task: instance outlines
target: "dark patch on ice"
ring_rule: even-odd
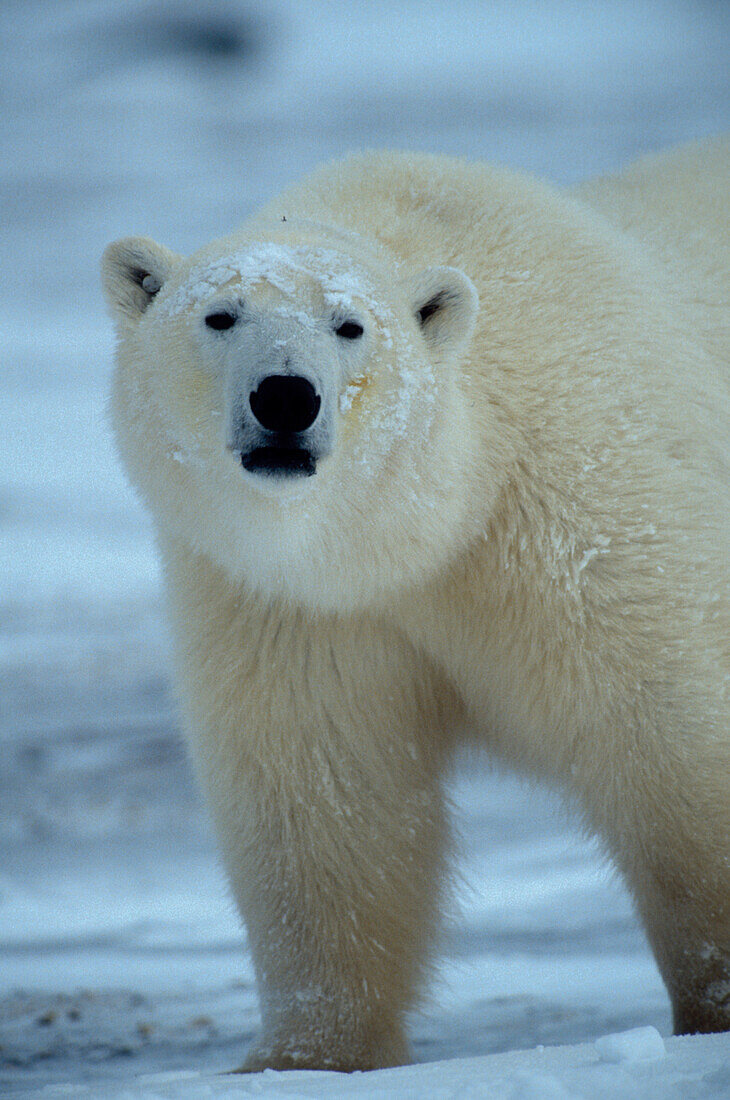
[[[633,916],[614,920],[606,919],[592,923],[588,922],[581,928],[542,927],[531,930],[484,928],[460,928],[450,931],[444,938],[444,950],[451,959],[485,955],[510,956],[517,954],[533,955],[540,958],[551,957],[569,957],[581,950],[597,955],[607,955],[619,952],[624,955],[646,953],[646,940],[643,932]]]
[[[560,1045],[591,1041],[599,1035],[647,1025],[646,1013],[628,1006],[621,1012],[600,1006],[576,1005],[570,1001],[570,991],[566,991],[564,1001],[517,995],[486,998],[470,1002],[467,1006],[448,1013],[441,1010],[438,1019],[427,1014],[424,1018],[414,1020],[413,1044],[416,1062],[428,1062],[501,1053],[511,1050],[531,1049],[539,1045]]]

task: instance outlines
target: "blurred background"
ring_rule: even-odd
[[[161,0],[5,0],[0,7],[0,211],[0,431],[4,460],[0,468],[0,848],[0,1084],[7,1089],[95,1073],[122,1074],[130,1053],[136,1066],[186,1066],[192,1054],[218,1069],[234,1063],[258,1018],[250,967],[179,741],[166,675],[166,645],[150,526],[115,462],[104,413],[114,342],[99,290],[99,257],[106,243],[120,235],[144,233],[183,253],[234,227],[258,204],[320,162],[366,147],[387,146],[487,159],[548,177],[560,186],[619,168],[638,154],[730,129],[730,6],[722,0],[454,0],[449,5],[433,0]],[[425,1059],[588,1037],[611,1024],[669,1026],[666,998],[625,894],[547,792],[533,792],[515,779],[460,771],[453,782],[466,888],[445,944],[444,976],[428,1012],[414,1025],[418,1057]]]

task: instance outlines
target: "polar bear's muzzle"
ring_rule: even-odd
[[[317,426],[322,401],[311,381],[300,375],[270,374],[263,378],[248,396],[248,404],[236,450],[240,455],[241,465],[250,473],[281,477],[311,476],[315,473],[320,450],[321,425]]]

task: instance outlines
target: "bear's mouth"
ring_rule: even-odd
[[[241,463],[244,469],[250,472],[279,477],[301,477],[314,475],[316,471],[316,460],[314,456],[307,448],[298,447],[261,446],[241,454]]]

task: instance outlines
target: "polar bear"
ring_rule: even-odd
[[[143,237],[109,245],[102,274],[120,338],[110,410],[124,463],[152,513],[162,560],[185,728],[249,939],[259,986],[263,1028],[242,1069],[309,1067],[349,1070],[401,1064],[409,1059],[403,1019],[422,985],[440,921],[447,831],[440,783],[456,743],[469,738],[510,764],[564,786],[627,878],[671,998],[677,1033],[730,1029],[730,797],[728,541],[730,506],[727,193],[730,182],[730,146],[722,141],[643,161],[623,175],[564,193],[534,180],[458,159],[371,152],[322,169],[253,216],[243,229],[185,259]]]

